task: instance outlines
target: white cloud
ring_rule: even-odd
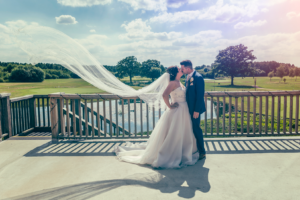
[[[163,11],[163,12],[167,11],[168,6],[169,7],[178,8],[185,4],[192,4],[197,2],[200,0],[117,0],[128,4],[135,10],[141,9],[144,10]]]
[[[168,23],[171,23],[172,25],[177,24],[185,23],[195,19],[197,19],[200,14],[200,11],[196,10],[194,11],[184,11],[172,13],[164,13],[160,15],[150,18],[150,22]]]
[[[120,60],[129,55],[135,55],[140,62],[150,59],[157,59],[165,66],[175,65],[184,59],[191,59],[194,65],[209,64],[214,62],[216,56],[220,50],[232,45],[243,44],[247,46],[250,50],[254,50],[254,55],[258,58],[257,61],[269,61],[274,60],[280,62],[291,63],[300,66],[300,60],[299,56],[300,50],[300,32],[290,33],[277,33],[262,35],[254,35],[233,39],[225,39],[221,31],[213,30],[201,31],[195,34],[190,35],[186,35],[176,32],[154,32],[148,24],[140,19],[121,25],[127,33],[123,34],[125,40],[118,40],[118,36],[111,35],[108,39],[107,35],[90,34],[85,38],[75,40],[82,45],[99,61],[103,64],[115,64]],[[10,31],[14,30],[14,32],[21,30],[28,31],[36,34],[37,31],[44,31],[53,30],[48,27],[42,27],[35,23],[31,24],[20,20],[18,21],[8,22],[4,24],[0,24],[0,53],[2,61],[9,61],[28,62],[28,55],[24,54],[12,39],[13,35]],[[139,30],[140,37],[128,37],[132,34]],[[59,37],[55,37],[54,40],[57,38],[58,42],[62,42],[65,47],[69,48],[69,43],[63,43],[66,41],[59,41]],[[46,42],[38,45],[42,47],[50,43]],[[45,40],[38,38],[39,42]]]
[[[249,0],[245,1],[237,0],[230,0],[230,3],[237,5],[247,6],[251,5],[262,6],[272,6],[278,4],[283,3],[289,0],[262,0],[264,1],[260,0]],[[291,0],[294,1],[298,1],[296,0]]]
[[[93,29],[90,30],[91,33],[95,33],[97,31]]]
[[[76,17],[74,17],[70,15],[62,15],[58,17],[55,17],[57,25],[58,24],[64,24],[66,25],[71,24],[76,24],[78,23],[75,18]]]
[[[166,0],[117,0],[128,4],[135,10],[141,9],[144,10],[164,11],[168,10],[167,9],[167,4]]]
[[[202,20],[212,20],[223,23],[229,23],[237,21],[244,17],[252,17],[260,12],[258,6],[246,5],[242,5],[224,4],[224,0],[218,0],[216,4],[202,10],[184,11],[172,13],[164,13],[154,17],[150,18],[149,22],[167,23],[171,23],[172,25],[189,22],[189,21],[197,19]]]
[[[289,12],[285,15],[289,18],[287,19],[291,19],[295,18],[300,17],[300,13],[293,12]]]
[[[227,23],[234,22],[246,16],[248,17],[252,17],[258,14],[259,10],[257,6],[255,5],[242,5],[226,4],[225,5],[223,0],[218,0],[216,4],[210,7],[199,15],[198,19],[212,19],[219,22]]]
[[[184,23],[197,19],[202,20],[213,20],[217,22],[225,23],[229,23],[236,22],[244,18],[250,18],[262,12],[267,12],[269,11],[268,7],[285,2],[286,0],[268,0],[264,1],[258,0],[249,0],[245,1],[237,0],[232,0],[228,1],[222,0],[217,0],[215,4],[201,10],[197,10],[183,11],[171,13],[166,12],[166,7],[160,15],[150,18],[149,22],[162,23],[170,23],[173,25]],[[168,7],[175,7],[183,5],[185,3],[194,3],[194,1],[180,0],[179,1],[175,0],[168,0]]]
[[[169,40],[180,37],[182,33],[178,32],[172,32],[166,33],[168,32],[162,32],[156,33],[151,31],[151,27],[145,22],[141,20],[143,19],[136,19],[126,24],[126,23],[121,25],[121,27],[125,28],[125,29],[127,33],[126,34],[122,34],[118,37],[121,39],[136,40],[155,40],[153,39],[162,40]]]
[[[57,0],[58,3],[65,6],[78,7],[85,7],[97,5],[103,5],[111,3],[111,0]]]
[[[99,49],[98,48],[104,49],[103,42],[109,38],[105,35],[93,34],[91,35],[90,35],[83,39],[77,39],[75,40],[79,42],[79,43],[83,45],[90,50],[95,48]]]
[[[241,22],[237,23],[234,27],[236,29],[242,29],[246,27],[256,27],[261,26],[267,23],[267,21],[265,20],[259,20],[256,22],[255,22],[252,20],[248,22]]]
[[[200,0],[167,0],[168,7],[178,8],[185,4],[191,4],[196,3]]]
[[[192,35],[189,35],[178,39],[173,42],[173,45],[178,46],[198,46],[200,45],[205,46],[209,45],[209,43],[217,40],[221,38],[222,38],[222,32],[217,30],[208,30],[206,31],[201,31],[196,34]]]
[[[300,60],[296,57],[300,52],[300,31],[295,33],[278,33],[263,35],[264,36],[254,35],[248,36],[236,39],[235,40],[223,39],[216,41],[218,48],[223,48],[232,45],[243,44],[254,50],[253,54],[257,57],[258,61],[269,61],[274,60],[280,62],[293,63],[300,66]]]

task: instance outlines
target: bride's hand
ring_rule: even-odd
[[[174,104],[173,102],[170,106],[170,109],[173,109],[178,107],[179,105],[176,101]]]

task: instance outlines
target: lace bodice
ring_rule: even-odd
[[[172,102],[186,102],[186,88],[179,87],[177,88],[170,93],[171,98]]]

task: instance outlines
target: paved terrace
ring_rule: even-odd
[[[206,160],[199,161],[196,165],[180,169],[156,170],[146,166],[140,166],[118,161],[112,152],[112,146],[117,145],[124,145],[125,141],[101,140],[72,142],[64,141],[57,144],[51,144],[50,133],[32,133],[28,136],[19,136],[13,137],[0,143],[0,199],[70,199],[74,200],[89,199],[120,199],[124,200],[145,199],[182,199],[237,200],[256,200],[260,199],[281,200],[298,200],[300,195],[300,137],[237,138],[219,139],[206,139],[207,156]],[[143,140],[135,140],[136,143]]]

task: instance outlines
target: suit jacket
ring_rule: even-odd
[[[205,85],[203,77],[196,71],[194,71],[194,72],[189,80],[185,82],[186,88],[186,99],[189,109],[190,114],[193,115],[194,112],[199,112],[199,114],[201,114],[206,111],[205,103],[204,99]]]

